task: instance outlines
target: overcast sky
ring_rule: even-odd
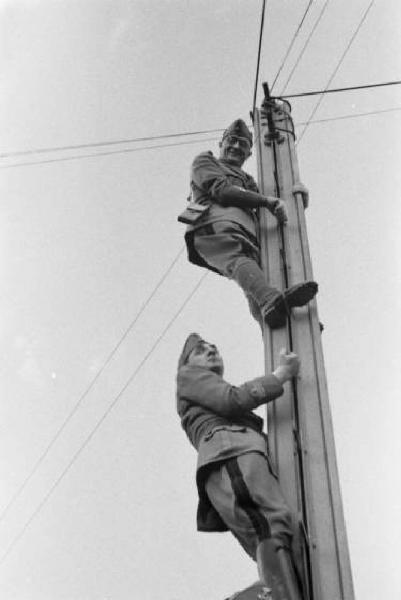
[[[256,579],[256,568],[231,536],[195,532],[196,493],[194,479],[196,455],[182,431],[175,410],[175,376],[177,359],[187,333],[195,330],[218,345],[226,362],[226,378],[236,385],[263,372],[263,349],[259,329],[251,318],[239,287],[211,273],[203,281],[183,309],[179,311],[204,272],[188,263],[182,253],[183,229],[175,219],[186,203],[190,162],[199,151],[218,150],[216,133],[132,143],[133,138],[225,128],[236,117],[250,121],[262,1],[247,0],[0,0],[1,30],[1,283],[2,387],[0,512],[9,507],[0,521],[0,596],[8,600],[220,600]],[[401,598],[401,580],[397,550],[401,533],[400,478],[400,251],[400,141],[401,89],[396,86],[327,95],[297,147],[301,178],[311,191],[307,222],[315,279],[319,282],[318,311],[324,326],[323,343],[356,597],[365,600]],[[353,0],[315,0],[276,82],[275,92],[281,92],[322,9],[322,17],[288,84],[286,94],[325,88],[371,1]],[[401,13],[398,0],[375,0],[331,84],[331,88],[401,80],[400,37]],[[260,80],[273,82],[308,4],[307,0],[267,0]],[[300,134],[318,98],[293,99],[293,117]],[[170,271],[105,368],[109,356],[171,265]],[[75,413],[29,480],[29,474],[78,402]],[[256,176],[254,158],[245,167]],[[25,481],[23,492],[10,502]],[[101,375],[86,393],[101,368]]]

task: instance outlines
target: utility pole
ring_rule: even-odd
[[[278,473],[284,496],[299,520],[299,536],[308,600],[353,600],[354,596],[349,556],[336,461],[334,440],[321,342],[321,330],[315,299],[307,307],[293,309],[287,327],[271,331],[266,327],[264,332],[265,368],[267,373],[274,369],[273,358],[278,356],[280,348],[285,347],[297,353],[301,360],[300,376],[277,402],[269,404],[267,412],[270,452]],[[307,193],[300,183],[295,146],[295,135],[289,102],[271,98],[267,84],[263,84],[265,96],[261,109],[255,111],[254,119],[259,187],[262,194],[278,196],[284,200],[288,211],[288,224],[277,226],[277,220],[267,211],[260,211],[260,226],[263,269],[269,281],[280,290],[302,281],[313,279],[305,220]]]

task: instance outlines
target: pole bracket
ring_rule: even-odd
[[[301,194],[303,205],[305,210],[308,207],[309,203],[309,192],[305,185],[300,182],[298,182],[293,184],[292,190],[292,194],[296,197],[296,194]]]
[[[268,126],[268,132],[264,136],[264,142],[266,146],[271,146],[274,142],[281,143],[285,140],[284,136],[280,134],[279,130],[276,128],[275,121],[272,114],[281,111],[275,100],[271,98],[269,88],[267,83],[263,83],[263,88],[265,96],[260,110],[261,114],[261,117],[265,119],[264,124]]]

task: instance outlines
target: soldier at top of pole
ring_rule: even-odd
[[[224,132],[219,144],[220,150],[218,159],[210,151],[199,154],[193,161],[191,171],[191,193],[189,207],[177,218],[188,225],[185,235],[189,261],[236,281],[243,290],[248,301],[251,313],[261,325],[265,322],[271,329],[285,326],[290,309],[307,304],[316,295],[318,286],[314,281],[299,282],[282,291],[270,285],[260,266],[260,249],[258,237],[258,226],[257,209],[268,209],[277,219],[278,223],[283,224],[287,221],[286,207],[281,199],[261,194],[254,179],[242,169],[244,162],[251,156],[253,143],[252,134],[242,119],[236,119]]]

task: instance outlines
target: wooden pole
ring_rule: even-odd
[[[299,520],[298,544],[301,549],[308,600],[353,600],[354,596],[349,556],[336,461],[333,431],[328,396],[316,299],[306,307],[293,309],[287,328],[270,331],[267,327],[264,332],[265,360],[266,372],[271,372],[275,366],[273,362],[282,347],[293,350],[301,359],[300,375],[277,401],[268,405],[269,448],[287,501]],[[280,289],[305,280],[313,279],[305,220],[304,194],[299,191],[294,194],[294,185],[300,182],[295,146],[295,136],[289,102],[271,99],[264,83],[265,98],[261,110],[255,110],[255,144],[257,153],[259,186],[262,193],[281,197],[285,201],[289,217],[286,226],[278,226],[275,218],[267,211],[260,211],[260,229],[263,269],[269,281]]]

